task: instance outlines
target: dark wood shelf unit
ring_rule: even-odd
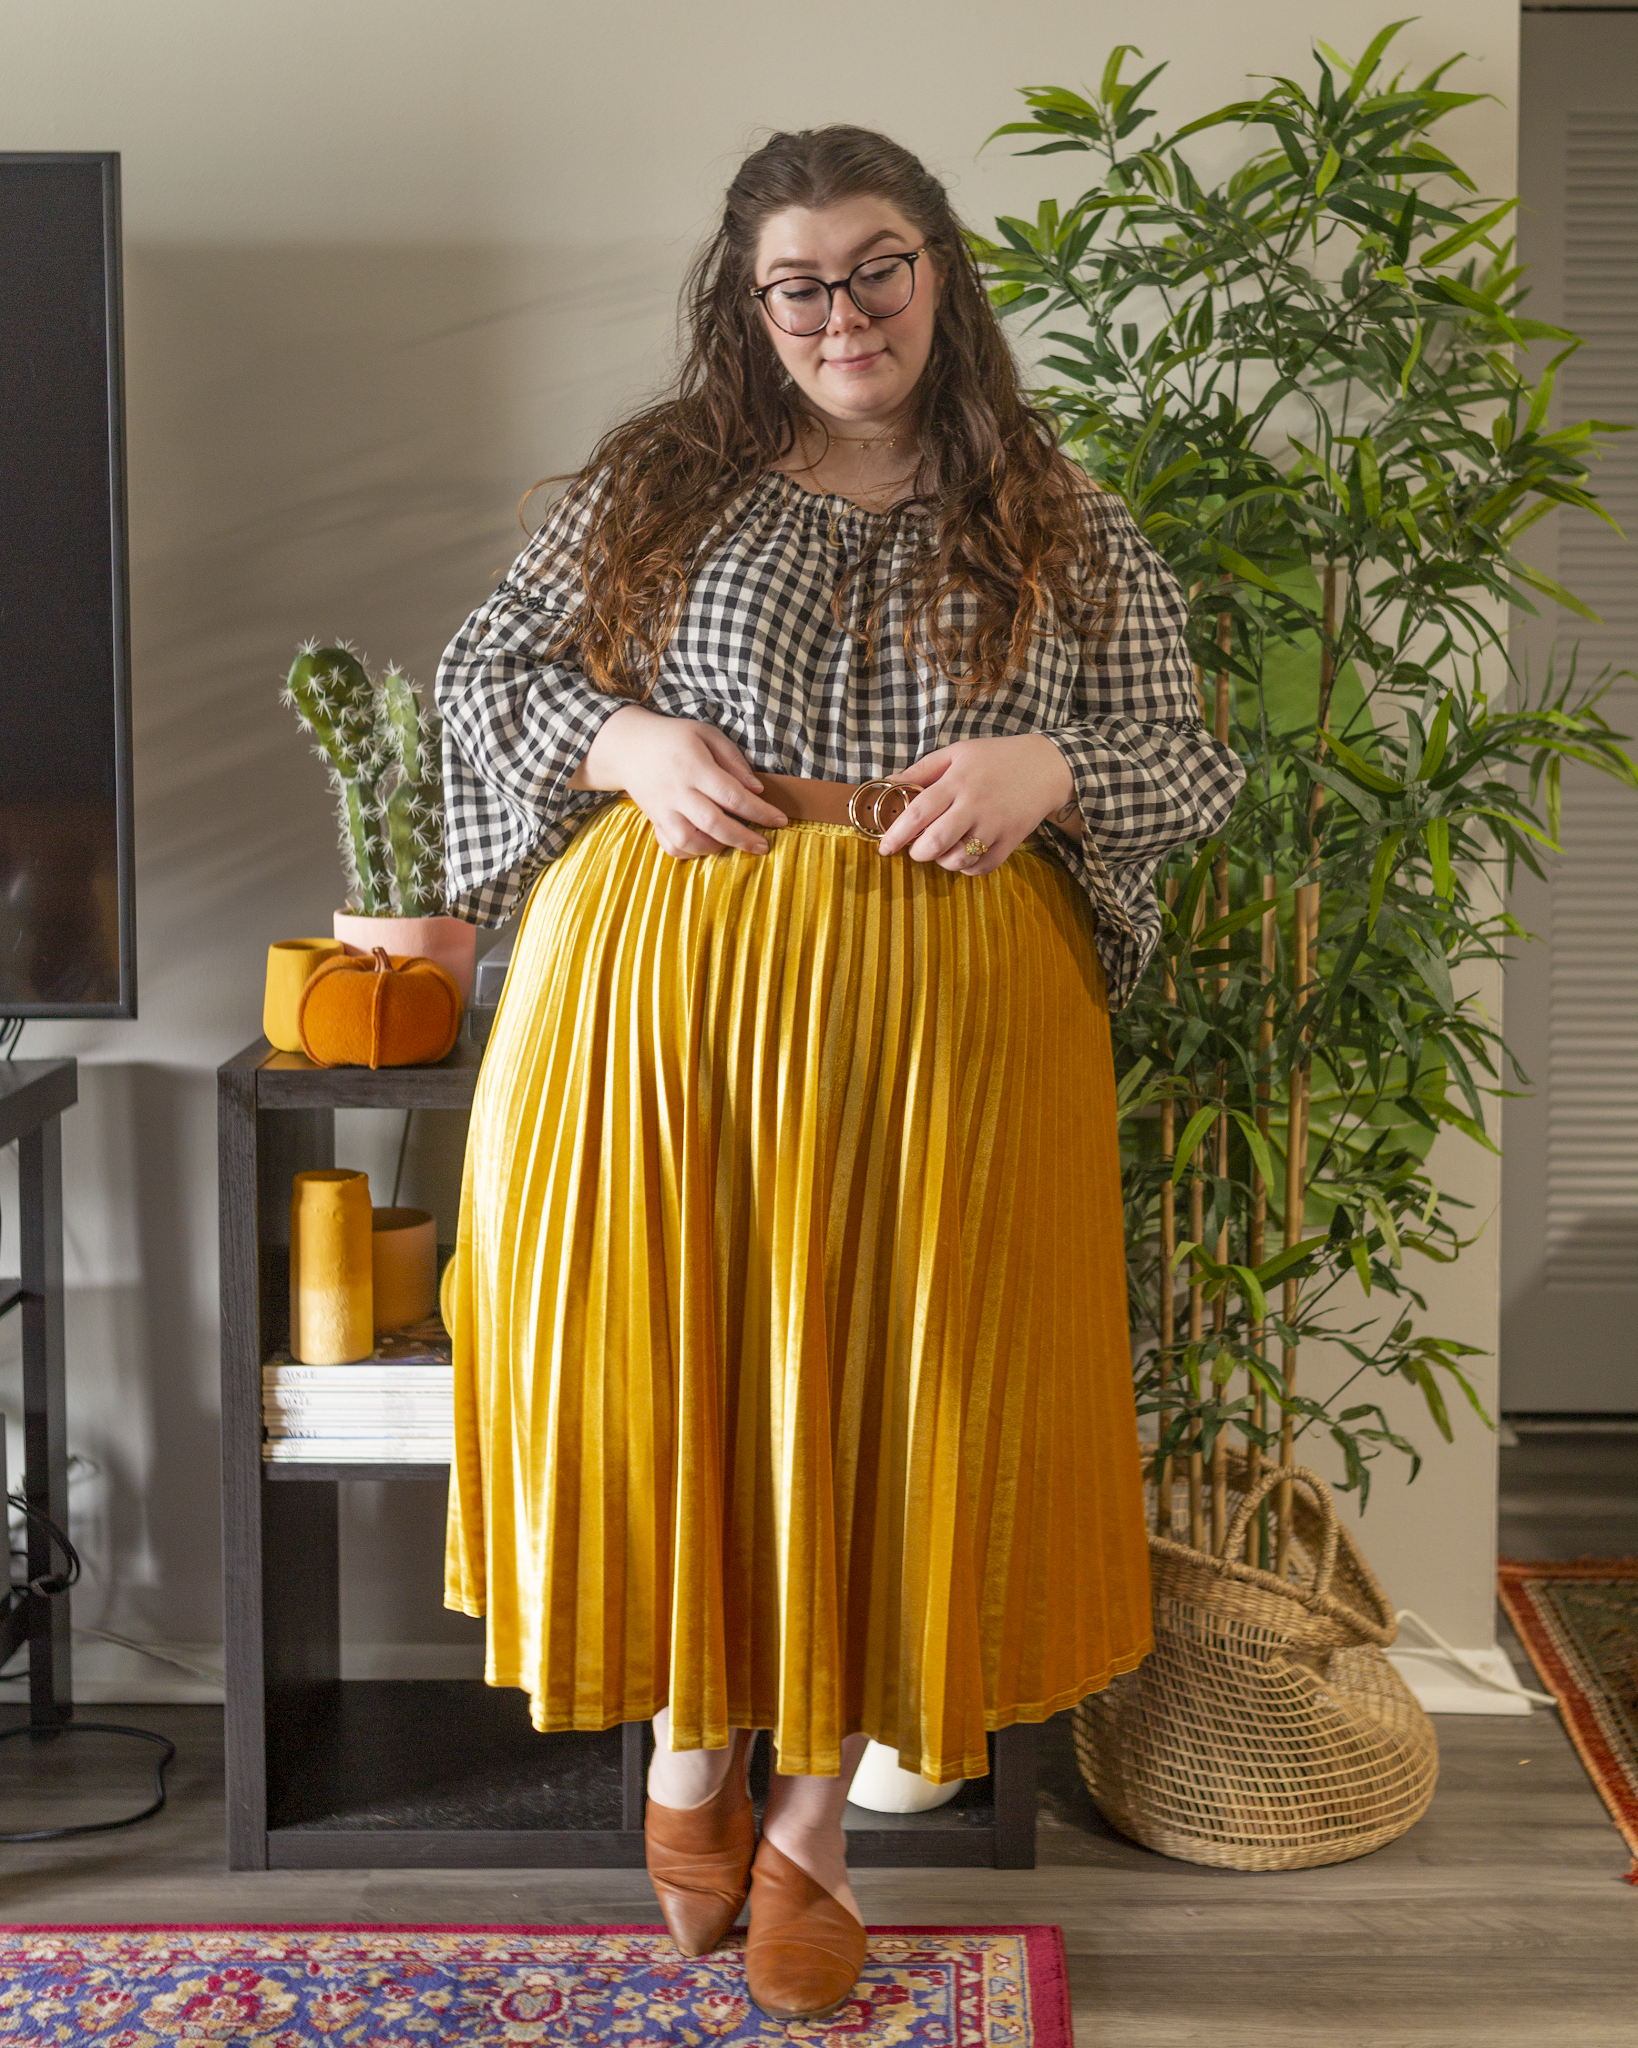
[[[648,1728],[641,1722],[597,1733],[539,1735],[530,1726],[525,1696],[472,1681],[341,1679],[337,1487],[350,1481],[448,1482],[444,1464],[270,1464],[262,1459],[261,1363],[287,1339],[289,1195],[294,1172],[333,1165],[336,1108],[469,1110],[483,1050],[464,1039],[440,1066],[386,1070],[322,1069],[258,1040],[219,1069],[222,1338],[222,1407],[228,1861],[232,1869],[416,1867],[640,1867]],[[848,1808],[850,1858],[857,1866],[1034,1866],[1037,1730],[1023,1726],[991,1738],[992,1772],[928,1815],[886,1816]]]

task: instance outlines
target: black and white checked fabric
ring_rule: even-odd
[[[892,772],[957,739],[1044,731],[1072,767],[1086,834],[1080,845],[1049,825],[1042,832],[1093,902],[1112,1006],[1127,1000],[1159,933],[1154,871],[1169,848],[1209,833],[1225,819],[1244,776],[1239,762],[1204,729],[1183,633],[1187,609],[1176,581],[1115,496],[1089,496],[1118,596],[1114,632],[1087,660],[1075,635],[1037,638],[1030,667],[1016,685],[967,704],[905,658],[902,599],[887,602],[872,662],[835,620],[831,605],[842,565],[878,537],[882,518],[771,472],[746,491],[725,538],[698,568],[647,708],[711,723],[729,735],[758,770],[853,783]],[[541,654],[581,604],[576,545],[587,516],[585,498],[574,492],[557,507],[495,592],[459,630],[441,665],[435,694],[442,713],[451,911],[473,923],[498,925],[591,812],[615,800],[608,792],[572,792],[567,785],[604,720],[628,700],[599,693],[568,655],[548,662]],[[901,519],[852,593],[853,623],[862,624],[876,586],[896,578],[917,538],[915,517]]]

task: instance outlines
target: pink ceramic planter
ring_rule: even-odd
[[[367,954],[381,946],[392,956],[428,957],[452,976],[460,992],[463,1006],[470,1001],[474,976],[476,927],[457,918],[442,916],[426,918],[372,917],[337,911],[333,919],[334,936],[349,954]]]

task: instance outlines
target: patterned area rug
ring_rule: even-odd
[[[7,2043],[95,2044],[95,2048],[367,2048],[522,2048],[549,2043],[556,2048],[717,2048],[744,2042],[831,2043],[836,2048],[1072,2048],[1061,1934],[1056,1927],[882,1928],[871,1930],[870,1959],[853,2000],[826,2021],[785,2025],[761,2019],[746,1995],[741,1938],[703,1958],[688,1960],[654,1927],[132,1927],[0,1927],[0,2039]]]
[[[1543,1682],[1560,1702],[1562,1721],[1635,1859],[1628,1881],[1638,1884],[1638,1559],[1608,1560],[1582,1559],[1571,1563],[1501,1560],[1498,1584],[1503,1605]]]

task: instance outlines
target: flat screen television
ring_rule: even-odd
[[[0,153],[0,1017],[131,1017],[136,1009],[118,155],[110,153]]]

